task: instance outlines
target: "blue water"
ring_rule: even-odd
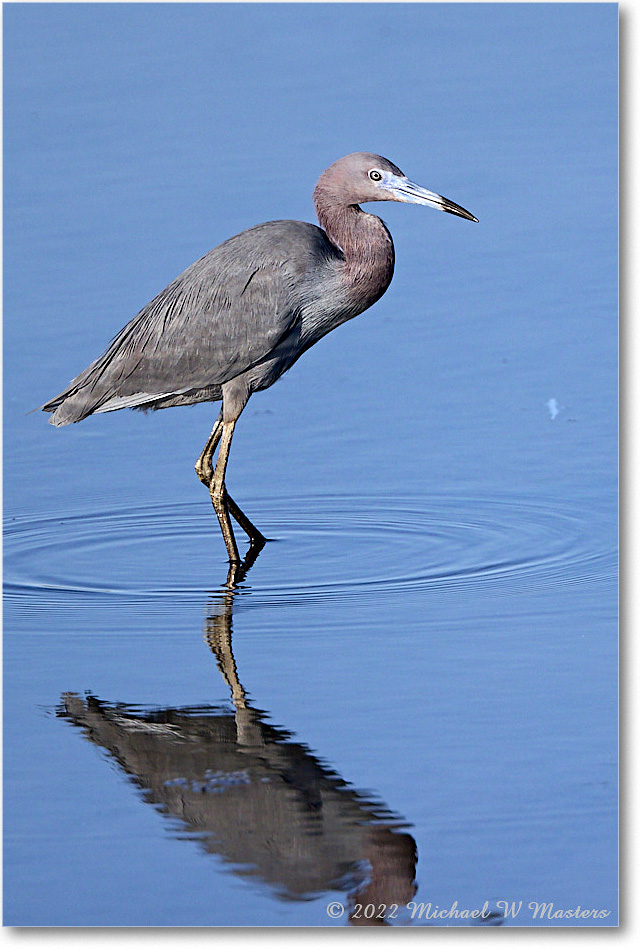
[[[616,4],[113,4],[9,4],[4,9],[5,168],[4,359],[4,921],[10,925],[192,925],[613,926],[617,921],[617,14]],[[414,180],[472,210],[479,225],[410,205],[377,205],[394,237],[398,262],[393,284],[374,308],[317,344],[271,391],[253,396],[236,429],[228,475],[230,492],[271,540],[237,587],[228,590],[225,551],[209,499],[192,471],[218,409],[205,405],[152,414],[116,412],[56,431],[34,408],[61,390],[145,302],[205,251],[248,225],[275,218],[313,220],[312,189],[320,172],[339,156],[362,148],[384,154]]]

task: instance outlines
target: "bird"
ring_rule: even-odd
[[[381,298],[392,280],[395,258],[392,236],[382,219],[360,208],[367,202],[394,201],[428,206],[475,222],[479,219],[459,205],[410,181],[394,163],[373,152],[354,152],[334,162],[320,175],[312,196],[319,225],[293,220],[276,220],[250,227],[214,248],[190,266],[156,296],[116,335],[105,351],[56,396],[40,407],[55,427],[76,423],[90,415],[123,409],[154,410],[203,402],[221,402],[221,409],[195,468],[200,481],[208,488],[231,566],[241,562],[231,519],[235,520],[250,540],[250,550],[260,549],[267,540],[226,491],[225,476],[235,426],[252,393],[269,388],[312,346],[332,330],[365,311]]]

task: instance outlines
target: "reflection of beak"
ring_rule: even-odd
[[[476,217],[459,205],[444,197],[421,187],[404,177],[387,174],[378,186],[389,193],[389,200],[427,205],[442,211],[456,215],[478,223]]]

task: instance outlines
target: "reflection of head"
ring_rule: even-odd
[[[384,827],[371,826],[368,831],[368,837],[364,855],[369,863],[371,870],[370,878],[365,884],[350,894],[352,909],[350,921],[354,925],[385,925],[385,915],[382,909],[389,908],[393,905],[403,908],[416,894],[415,872],[417,857],[416,843],[410,834]],[[362,910],[369,905],[375,910],[373,917],[367,917]],[[355,909],[358,905],[362,909],[355,915]]]

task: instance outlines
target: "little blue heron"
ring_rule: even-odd
[[[208,401],[222,401],[222,409],[195,468],[199,478],[209,489],[231,565],[240,561],[230,515],[248,535],[252,548],[262,547],[266,540],[226,491],[225,474],[234,427],[251,394],[269,387],[310,347],[330,331],[369,308],[384,294],[392,279],[394,264],[393,240],[383,220],[360,209],[360,203],[388,200],[426,205],[477,222],[473,215],[450,200],[412,183],[394,164],[377,154],[360,152],[339,159],[322,174],[314,191],[315,208],[321,227],[293,220],[279,220],[257,225],[227,240],[186,269],[135,316],[112,341],[107,350],[59,394],[42,407],[55,427],[77,422],[92,414],[127,408],[153,410]],[[215,467],[212,456],[219,445]]]

